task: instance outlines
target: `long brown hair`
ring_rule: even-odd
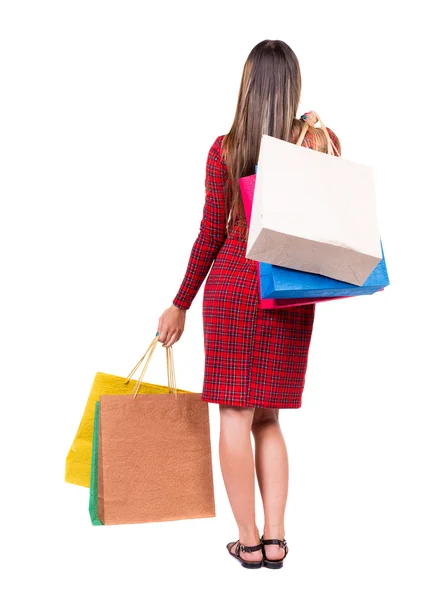
[[[230,228],[238,219],[244,227],[246,238],[248,233],[238,179],[255,173],[255,166],[258,162],[259,150],[262,134],[266,134],[287,141],[296,142],[305,122],[296,118],[301,92],[301,75],[298,59],[293,51],[285,42],[278,40],[264,40],[256,45],[249,54],[244,66],[234,120],[230,130],[223,140],[223,154],[228,170],[228,180],[225,185],[225,211],[226,235],[230,234]],[[327,147],[326,137],[320,128],[309,127],[302,145],[325,152]]]

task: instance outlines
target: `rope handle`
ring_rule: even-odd
[[[133,400],[137,395],[147,368],[159,339],[159,332],[157,332],[153,340],[139,361],[129,374],[124,384],[127,385],[130,381],[131,378],[143,361],[149,352],[149,355],[142,369],[140,376],[133,389]],[[169,393],[174,393],[176,400],[178,396],[177,391],[172,345],[171,347],[166,347],[167,373],[168,385]]]
[[[327,129],[319,116],[315,113],[317,118],[321,125],[321,129],[323,130],[328,142],[327,153],[335,157],[334,149],[339,157],[340,154],[329,134]],[[301,132],[299,137],[295,145],[301,145],[308,130],[309,126],[308,122],[304,122],[304,125]]]

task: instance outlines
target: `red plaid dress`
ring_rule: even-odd
[[[173,304],[188,310],[207,274],[203,299],[203,320],[205,361],[202,400],[209,402],[239,407],[286,408],[301,408],[315,310],[315,304],[281,309],[260,309],[259,300],[257,261],[245,258],[246,242],[240,239],[238,227],[234,227],[227,238],[224,229],[224,199],[223,186],[228,177],[226,164],[221,154],[223,135],[217,138],[209,151],[206,167],[206,195],[199,235],[193,246],[185,275]],[[310,137],[307,133],[302,144],[310,146]],[[335,134],[327,128],[334,141]]]

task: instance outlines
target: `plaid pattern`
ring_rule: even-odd
[[[172,303],[185,310],[189,309],[211,266],[226,238],[225,229],[225,209],[223,188],[228,176],[225,164],[221,156],[221,141],[224,136],[219,136],[212,146],[209,152],[206,165],[205,192],[205,202],[199,234],[192,248],[186,272],[180,288]]]
[[[246,243],[240,236],[239,224],[226,239],[225,228],[223,185],[227,179],[226,165],[221,155],[221,146],[224,136],[218,136],[209,152],[206,167],[206,199],[199,234],[193,246],[185,276],[172,304],[188,310],[210,269],[204,288],[203,305],[203,319],[205,362],[202,401],[241,407],[284,408],[301,408],[302,399],[315,312],[315,304],[281,309],[261,309],[259,301],[258,262],[245,258]],[[307,133],[302,145],[310,145],[310,137]],[[327,128],[332,138],[334,132]]]

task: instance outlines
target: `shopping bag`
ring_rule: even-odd
[[[305,298],[296,298],[292,297],[284,298],[263,298],[261,287],[261,263],[256,260],[259,278],[258,281],[259,288],[260,306],[263,309],[274,309],[285,308],[309,304],[313,304],[332,300],[341,299],[341,297],[322,297],[313,298],[309,297]],[[255,185],[256,175],[239,178],[239,184],[244,206],[245,214],[248,226],[251,220],[253,199]],[[304,276],[304,273],[298,272],[298,276]]]
[[[104,525],[142,523],[197,518],[215,517],[215,512],[208,404],[201,400],[201,393],[179,392],[176,387],[172,348],[167,348],[168,394],[146,394],[138,393],[148,363],[157,344],[157,336],[147,351],[149,356],[138,381],[131,395],[102,394],[99,401],[98,504],[98,518]]]
[[[99,426],[100,404],[98,400],[95,404],[94,427],[93,431],[92,454],[89,502],[89,512],[92,524],[98,526],[104,524],[99,520],[98,513],[98,464],[99,442]]]
[[[127,382],[126,378],[101,372],[97,372],[95,376],[81,421],[75,437],[66,459],[65,474],[65,482],[87,487],[90,485],[92,450],[92,444],[95,404],[101,394],[131,394],[134,386],[138,382],[132,379]],[[151,394],[167,394],[170,390],[165,386],[143,382],[140,389],[140,393]],[[133,370],[128,377],[132,377]],[[186,390],[177,390],[182,393]]]
[[[260,263],[260,274],[261,296],[265,299],[277,299],[297,297],[302,298],[310,297],[315,299],[321,297],[334,298],[370,295],[382,290],[390,284],[385,259],[382,250],[382,260],[362,286],[354,285],[326,277],[294,270],[265,263]]]
[[[252,215],[246,251],[247,258],[270,264],[321,275],[356,285],[363,285],[382,259],[379,229],[376,208],[375,188],[372,168],[335,155],[329,134],[321,120],[322,127],[328,140],[328,153],[318,152],[300,145],[309,125],[305,123],[299,139],[295,144],[264,134],[261,139]]]

